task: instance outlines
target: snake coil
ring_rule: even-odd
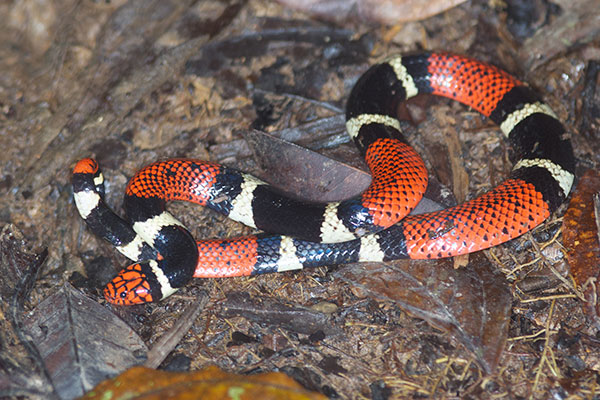
[[[84,158],[75,165],[72,183],[77,210],[93,232],[111,243],[122,253],[136,262],[121,271],[104,289],[105,298],[114,304],[129,305],[161,300],[189,282],[192,277],[229,277],[290,270],[339,263],[451,257],[492,247],[519,236],[543,222],[568,197],[574,178],[575,162],[571,144],[563,126],[552,111],[528,86],[496,67],[459,55],[428,52],[404,56],[396,56],[373,66],[358,80],[349,97],[346,112],[347,130],[365,159],[373,176],[372,184],[359,196],[342,202],[311,204],[281,196],[267,184],[249,175],[215,163],[188,159],[179,159],[157,162],[143,168],[128,183],[124,203],[129,222],[114,214],[104,203],[103,179],[96,160]],[[421,198],[427,185],[427,174],[423,162],[402,136],[395,111],[400,103],[420,93],[448,97],[473,108],[499,125],[516,153],[517,161],[507,179],[485,194],[457,206],[437,212],[405,217]],[[213,209],[235,220],[269,233],[236,238],[196,241],[180,222],[165,210],[166,202],[173,200],[190,201]]]

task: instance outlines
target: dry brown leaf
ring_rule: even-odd
[[[337,201],[359,195],[369,184],[371,180],[370,174],[352,165],[357,158],[355,153],[346,154],[345,162],[340,162],[289,141],[290,130],[284,130],[267,134],[256,129],[245,134],[245,139],[261,168],[262,172],[258,176],[272,184],[281,191],[293,197],[319,202],[328,201]],[[454,198],[450,204],[446,203],[442,189],[435,179],[431,179],[425,195],[410,214],[419,214],[439,210],[455,204]],[[305,133],[310,138],[312,131],[312,126],[331,126],[331,118],[315,121]],[[295,129],[299,134],[303,128]]]
[[[109,398],[114,400],[135,398],[139,400],[170,399],[233,399],[239,400],[250,399],[273,400],[278,399],[302,400],[319,399],[327,399],[323,395],[309,391],[303,388],[296,382],[284,374],[276,372],[248,376],[231,374],[225,372],[214,366],[195,372],[173,372],[159,371],[142,367],[134,367],[126,371],[118,377],[102,382],[81,399],[102,399]]]
[[[31,337],[44,361],[44,365],[59,397],[63,399],[74,398],[81,395],[108,376],[114,376],[120,371],[145,360],[147,348],[139,336],[124,322],[106,308],[95,301],[85,296],[66,282],[59,291],[44,300],[29,314],[24,328]]]
[[[328,158],[320,154],[257,130],[248,132],[245,136],[248,143],[255,152],[263,170],[268,172],[270,182],[292,196],[314,201],[336,201],[358,195],[369,185],[371,178],[368,173],[353,167]]]
[[[53,388],[46,374],[41,373],[42,365],[41,357],[35,350],[33,341],[23,330],[22,318],[25,313],[24,304],[28,300],[33,285],[48,255],[47,248],[37,253],[33,252],[21,231],[15,226],[7,223],[0,231],[0,293],[0,398],[17,397],[31,397],[35,394],[41,398],[52,398]]]
[[[600,173],[595,170],[589,170],[582,176],[572,197],[567,211],[564,216],[562,229],[564,245],[567,249],[567,257],[572,275],[577,285],[582,288],[586,301],[584,308],[589,317],[595,321],[596,325],[600,325],[600,307],[597,301],[598,294],[600,287],[598,280],[600,273],[600,247],[597,224],[593,199],[594,194],[600,193]]]

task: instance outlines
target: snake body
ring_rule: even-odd
[[[574,178],[575,162],[571,144],[563,126],[554,113],[529,87],[497,67],[455,54],[426,52],[404,56],[395,56],[373,66],[358,80],[349,97],[346,110],[347,130],[365,159],[373,176],[372,183],[362,195],[345,201],[325,204],[311,204],[285,197],[255,177],[215,163],[188,159],[176,159],[157,162],[143,168],[130,181],[126,189],[125,206],[128,222],[115,214],[103,202],[103,179],[96,161],[87,158],[78,162],[73,173],[73,191],[79,213],[93,231],[113,244],[121,252],[136,262],[123,270],[105,287],[106,300],[118,304],[136,304],[163,299],[196,277],[229,277],[282,271],[340,263],[395,260],[403,258],[424,259],[449,257],[489,248],[519,236],[543,222],[568,197]],[[405,217],[421,198],[427,185],[427,174],[423,162],[402,136],[396,114],[399,103],[422,93],[451,98],[473,108],[497,124],[512,146],[517,160],[509,176],[489,192],[455,207],[432,213]],[[235,220],[268,233],[235,238],[196,241],[180,222],[165,210],[166,203],[173,200],[190,201],[213,209]]]

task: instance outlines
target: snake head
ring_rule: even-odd
[[[99,166],[96,160],[89,158],[84,158],[77,162],[76,166],[74,167],[73,174],[96,174],[99,170]]]
[[[175,292],[177,289],[171,287],[167,282],[160,282],[155,271],[160,272],[156,261],[148,261],[130,265],[121,271],[112,281],[108,283],[104,289],[104,296],[107,301],[116,305],[131,305],[142,304],[161,300]]]

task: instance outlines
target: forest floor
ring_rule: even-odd
[[[263,0],[196,1],[192,0],[110,1],[42,0],[35,2],[0,1],[0,149],[0,252],[3,278],[0,287],[0,396],[75,398],[87,391],[102,377],[113,376],[135,363],[172,370],[199,370],[211,365],[242,376],[280,370],[308,389],[332,398],[459,398],[599,398],[600,340],[598,317],[572,276],[560,233],[566,205],[539,228],[504,245],[459,259],[342,265],[244,278],[196,280],[161,303],[127,307],[110,306],[103,298],[101,289],[128,261],[88,230],[75,209],[69,177],[78,158],[97,157],[106,178],[107,201],[119,214],[126,181],[141,167],[159,159],[189,157],[219,162],[253,174],[301,196],[316,199],[355,195],[369,182],[362,161],[344,133],[343,108],[351,87],[370,64],[390,54],[426,49],[455,52],[495,64],[533,86],[569,129],[578,163],[577,176],[600,166],[600,10],[597,0],[524,2],[478,1],[466,1],[439,14],[391,25],[324,14],[317,17]],[[419,97],[406,106],[403,129],[428,166],[433,185],[427,197],[442,204],[476,196],[500,182],[511,170],[510,148],[496,126],[473,110],[445,99]],[[197,238],[221,238],[253,233],[247,228],[186,202],[168,206]],[[108,332],[114,341],[82,356],[76,346],[51,351],[41,346],[52,331],[50,318],[79,344],[98,331]],[[116,329],[115,321],[93,319],[104,311],[126,322]],[[87,295],[86,312],[78,308],[76,292]],[[160,340],[178,331],[177,341]],[[342,184],[331,176],[346,176]]]

